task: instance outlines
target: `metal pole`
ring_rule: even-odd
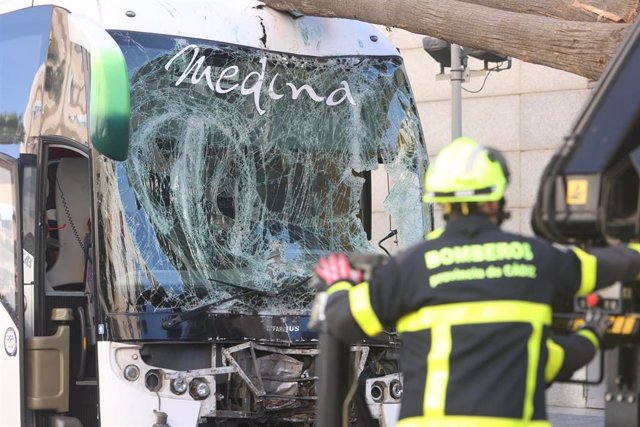
[[[350,348],[329,333],[326,322],[319,332],[319,353],[316,367],[319,376],[315,427],[343,427],[342,412],[343,404],[347,396],[349,385],[349,378]]]
[[[450,75],[452,90],[452,140],[462,136],[462,112],[461,89],[461,84],[463,80],[463,73],[461,57],[461,49],[459,45],[451,44],[451,70]]]

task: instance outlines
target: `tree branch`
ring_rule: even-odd
[[[467,47],[500,53],[528,62],[544,65],[577,74],[594,80],[599,77],[609,59],[622,39],[629,24],[619,24],[567,21],[528,14],[505,11],[463,2],[458,0],[386,0],[263,0],[265,4],[276,9],[290,11],[295,10],[308,15],[354,19],[371,23],[401,28],[414,33],[432,36]]]

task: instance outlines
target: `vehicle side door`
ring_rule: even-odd
[[[0,153],[0,334],[3,340],[3,347],[0,351],[0,376],[2,383],[0,390],[0,425],[15,426],[22,426],[24,412],[23,401],[24,377],[23,373],[24,311],[24,299],[22,289],[22,249],[20,233],[21,227],[20,220],[21,212],[18,194],[18,172],[17,161],[8,155]]]

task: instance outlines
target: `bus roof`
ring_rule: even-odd
[[[289,14],[274,10],[255,0],[141,0],[133,2],[129,0],[111,0],[107,2],[98,0],[36,0],[32,1],[14,0],[0,8],[0,13],[25,7],[52,4],[90,18],[97,22],[106,30],[126,30],[212,40],[251,47],[311,56],[399,56],[397,49],[372,25],[352,20],[304,16],[296,18]]]

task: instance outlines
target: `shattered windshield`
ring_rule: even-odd
[[[307,281],[319,256],[330,252],[377,252],[377,245],[367,239],[367,193],[371,179],[367,172],[384,168],[394,186],[383,204],[394,220],[403,244],[411,244],[423,236],[426,219],[420,200],[420,180],[427,162],[419,124],[400,57],[303,57],[207,41],[127,32],[113,32],[128,63],[131,82],[131,135],[129,157],[124,163],[101,158],[95,162],[99,214],[100,274],[110,312],[144,312],[172,309],[191,309],[210,303],[215,309],[273,313],[306,311],[313,297]]]

